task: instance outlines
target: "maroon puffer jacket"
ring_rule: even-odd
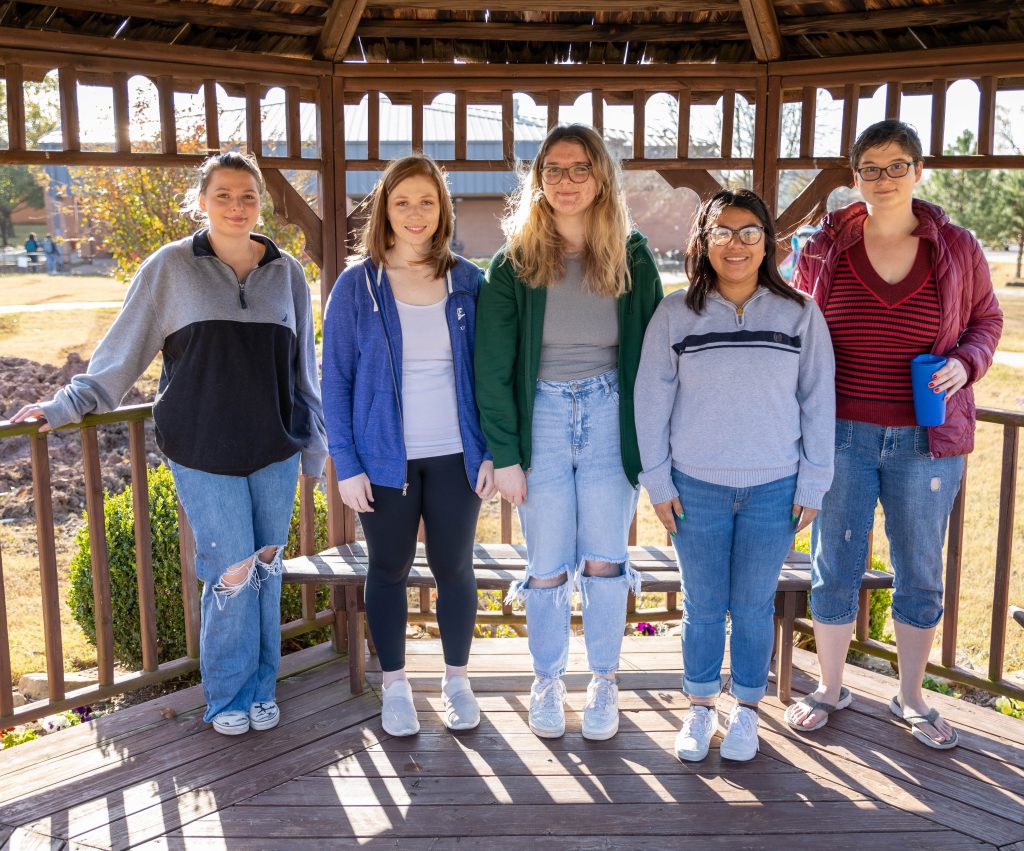
[[[979,243],[968,230],[952,224],[941,207],[915,198],[912,209],[920,224],[912,234],[930,241],[942,314],[940,329],[932,350],[934,354],[958,358],[964,365],[968,375],[968,384],[948,400],[945,424],[928,428],[929,449],[935,458],[969,453],[973,449],[976,414],[972,385],[982,377],[990,365],[1002,331],[1003,317],[992,287],[988,266]],[[862,238],[867,211],[864,203],[859,202],[827,215],[823,220],[821,230],[814,234],[800,253],[793,279],[794,287],[811,294],[822,311],[828,299],[834,272],[842,252]]]

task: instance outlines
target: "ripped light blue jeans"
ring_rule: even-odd
[[[299,454],[267,466],[248,476],[229,476],[208,473],[169,462],[179,498],[191,526],[195,541],[197,574],[203,585],[201,600],[200,669],[207,709],[203,719],[209,722],[222,711],[248,711],[253,702],[274,701],[280,654],[281,557],[287,538],[295,499]],[[219,583],[226,569],[249,559],[250,571],[247,581],[223,589]],[[258,558],[260,551],[271,546],[279,548],[268,564]]]
[[[532,461],[527,476],[527,496],[518,510],[528,552],[527,578],[511,587],[508,601],[525,600],[529,647],[537,677],[561,677],[567,667],[572,592],[581,592],[585,642],[590,670],[597,675],[617,672],[626,618],[627,591],[639,591],[639,577],[628,561],[628,532],[639,492],[629,482],[622,468],[619,429],[619,400],[617,375],[614,371],[595,377],[569,382],[537,381],[532,424]],[[620,575],[607,577],[581,575],[586,559],[621,565]],[[561,586],[538,588],[530,586],[531,577],[550,579],[564,574],[568,579]]]

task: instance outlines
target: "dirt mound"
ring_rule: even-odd
[[[0,418],[7,419],[25,405],[49,399],[75,375],[84,371],[89,363],[76,354],[71,354],[64,365],[59,367],[14,357],[0,357]],[[55,521],[59,523],[80,512],[85,506],[82,448],[79,430],[72,429],[48,434],[52,498]],[[33,515],[32,480],[29,440],[28,436],[0,439],[0,519],[23,519]],[[98,435],[103,486],[112,493],[120,492],[130,481],[127,424],[99,426]],[[146,425],[146,454],[149,465],[157,463],[161,457],[156,447],[151,419]],[[122,404],[138,404],[150,401],[134,387]]]

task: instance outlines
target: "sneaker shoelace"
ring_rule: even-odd
[[[258,702],[254,705],[257,712],[261,714],[268,715],[272,714],[272,708],[270,703],[262,702]]]
[[[729,726],[730,731],[736,729],[739,734],[746,738],[756,735],[757,727],[757,714],[753,711],[744,707],[737,706],[731,715]]]
[[[560,706],[561,702],[561,696],[559,686],[560,680],[553,678],[543,683],[535,692],[535,695],[539,711],[545,714],[556,712]]]
[[[612,681],[605,678],[596,678],[590,690],[590,697],[589,706],[597,712],[602,712],[611,704],[613,695]]]
[[[711,708],[695,705],[691,709],[683,721],[681,732],[685,737],[698,738],[694,733],[694,728],[700,727],[703,734],[705,728],[709,727],[711,723]]]

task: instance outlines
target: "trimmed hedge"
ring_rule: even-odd
[[[148,471],[148,483],[159,662],[165,662],[186,656],[185,626],[179,556],[176,491],[170,470],[162,464]],[[115,658],[120,665],[136,671],[142,666],[139,611],[136,573],[132,490],[129,485],[122,493],[104,498],[105,528],[109,554],[114,650]],[[76,535],[76,552],[69,565],[70,583],[68,603],[74,618],[92,644],[96,641],[88,526],[83,524]],[[318,552],[327,546],[327,498],[317,490],[314,495],[315,523],[315,547]],[[282,624],[301,617],[301,587],[285,583],[282,589]],[[297,490],[285,557],[299,555],[299,504]],[[325,640],[327,630],[318,630],[297,639],[304,647]],[[317,608],[323,610],[329,603],[329,590],[321,586],[317,595]]]

